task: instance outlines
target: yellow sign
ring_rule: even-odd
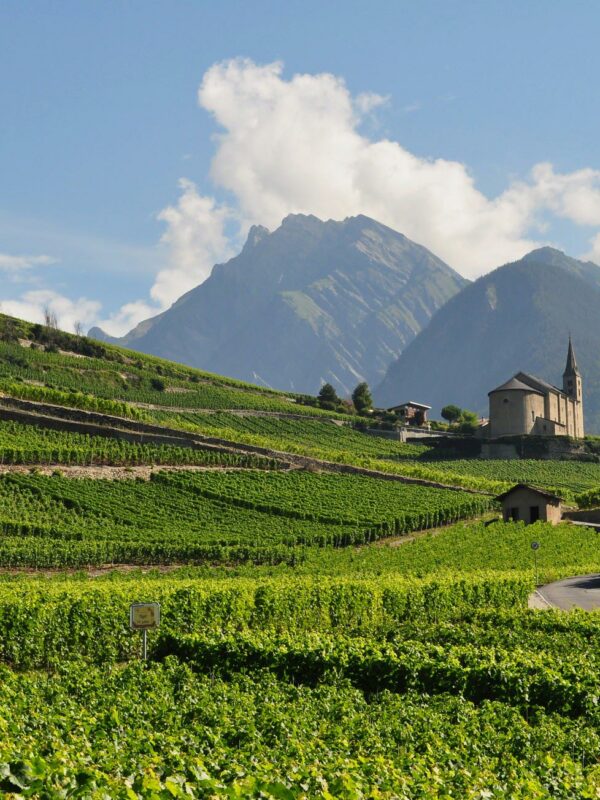
[[[160,603],[135,603],[130,606],[130,628],[134,630],[145,630],[158,628],[160,624]]]

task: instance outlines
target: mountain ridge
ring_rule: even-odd
[[[214,267],[208,280],[184,294],[168,310],[142,323],[118,340],[94,328],[90,336],[245,380],[258,381],[280,389],[315,393],[325,380],[347,395],[361,379],[375,384],[382,378],[387,367],[430,318],[467,281],[428,250],[399,233],[363,215],[324,222],[312,215],[291,214],[271,233],[261,226],[253,226],[239,255]]]
[[[590,262],[578,261],[553,248],[538,248],[517,261],[499,267],[468,286],[446,304],[389,368],[385,378],[374,390],[375,402],[388,406],[409,396],[432,405],[435,416],[446,403],[455,403],[487,416],[487,392],[521,370],[530,372],[560,386],[566,358],[568,337],[571,333],[584,381],[584,412],[588,431],[600,431],[600,358],[597,354],[597,343],[600,339],[600,319],[597,310],[600,300],[600,267]]]

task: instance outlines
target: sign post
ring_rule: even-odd
[[[531,548],[533,552],[534,556],[535,577],[536,581],[536,586],[540,585],[539,584],[538,573],[537,556],[537,552],[540,546],[539,542],[535,541],[531,541]]]
[[[153,603],[133,603],[130,607],[130,628],[133,630],[139,630],[142,634],[142,657],[144,661],[147,660],[147,630],[155,629],[160,626],[160,603]]]

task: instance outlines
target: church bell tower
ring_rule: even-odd
[[[568,353],[566,367],[563,376],[563,392],[568,395],[578,402],[582,402],[582,378],[576,360],[571,338],[569,337]]]
[[[574,432],[576,437],[583,438],[584,434],[582,394],[582,378],[576,360],[574,350],[570,335],[569,340],[567,360],[566,366],[563,375],[563,392],[575,401],[574,408]]]

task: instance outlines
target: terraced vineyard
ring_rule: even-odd
[[[427,446],[416,444],[407,444],[394,440],[367,435],[353,428],[350,423],[332,419],[296,419],[276,416],[235,414],[226,412],[219,412],[210,414],[193,412],[177,414],[159,411],[151,414],[152,419],[160,424],[198,432],[207,435],[293,452],[311,453],[324,456],[329,455],[331,460],[364,461],[370,459],[415,459],[431,450]]]
[[[86,395],[88,404],[109,414],[111,405],[102,406],[102,400],[176,407],[215,409],[250,409],[296,413],[321,416],[323,412],[316,408],[295,403],[296,397],[273,391],[265,390],[144,355],[128,353],[120,349],[81,340],[61,333],[66,338],[65,345],[74,348],[73,352],[56,352],[38,347],[23,346],[17,342],[0,341],[0,389],[11,395],[49,402],[53,401],[52,391],[64,392],[65,405],[70,394],[78,396],[82,408]],[[83,355],[77,351],[89,348],[98,355]]]
[[[436,533],[428,533],[398,547],[386,546],[365,547],[357,550],[350,548],[315,552],[308,550],[304,561],[295,570],[307,575],[316,573],[333,576],[346,573],[369,575],[399,574],[420,577],[434,573],[449,573],[458,581],[458,576],[471,575],[481,570],[510,571],[532,571],[534,564],[531,542],[536,540],[541,544],[537,554],[538,575],[540,583],[547,583],[567,576],[600,572],[600,539],[598,533],[587,528],[565,524],[553,527],[541,522],[535,525],[493,523],[485,522],[462,522]]]
[[[483,460],[477,459],[436,461],[428,459],[427,463],[438,472],[447,472],[453,475],[461,475],[501,481],[507,484],[526,483],[554,490],[570,499],[576,494],[600,485],[600,464],[580,461],[558,461],[525,459],[505,460]]]
[[[255,561],[260,564],[302,559],[299,546],[341,546],[364,543],[385,537],[446,523],[484,511],[490,506],[490,499],[452,491],[432,489],[350,476],[322,476],[306,473],[281,475],[276,472],[265,473],[263,482],[260,472],[237,473],[170,473],[153,475],[150,481],[103,481],[29,475],[8,475],[0,478],[0,566],[71,567],[111,563],[153,564]]]
[[[184,465],[263,468],[276,470],[280,465],[272,460],[250,454],[239,454],[174,446],[138,443],[125,440],[51,429],[9,421],[0,422],[0,465],[79,465],[83,466],[102,465],[128,466],[150,464],[178,466]]]
[[[67,431],[55,409],[52,429],[0,421],[0,608],[0,796],[10,798],[75,798],[135,800],[255,798],[265,800],[414,800],[597,799],[600,782],[600,622],[594,614],[529,611],[526,606],[537,573],[542,581],[600,571],[599,534],[580,526],[494,522],[493,494],[518,481],[535,482],[594,505],[600,484],[600,465],[594,463],[436,460],[428,447],[368,436],[340,422],[354,421],[295,403],[288,396],[0,316],[0,392],[64,406],[115,415],[101,437]],[[333,466],[309,461],[312,471],[282,469],[282,461],[243,451],[248,445],[488,491],[488,495],[335,472]],[[227,441],[239,451],[220,452],[112,438],[143,436],[140,420]],[[140,638],[127,627],[131,601],[161,602],[162,628],[150,634],[150,661],[139,664]],[[121,465],[126,480],[100,479],[107,465]],[[164,472],[143,468],[129,477],[136,465],[168,465]],[[60,474],[59,465],[75,466],[76,478]],[[534,573],[531,540],[540,542]],[[180,465],[209,467],[203,471],[175,470]]]

